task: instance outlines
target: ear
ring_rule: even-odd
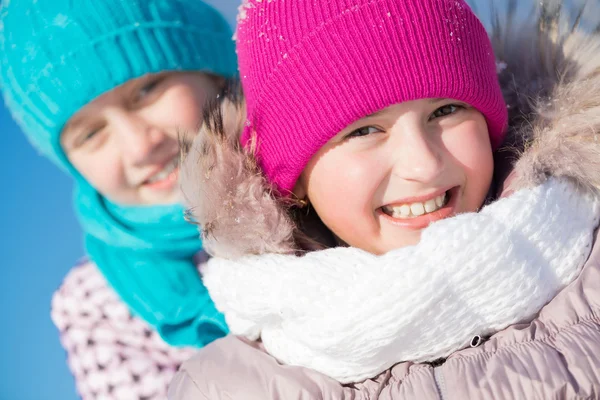
[[[304,182],[304,175],[302,174],[297,181],[292,192],[293,193],[293,197],[297,199],[304,199],[307,197],[307,193],[306,186]]]

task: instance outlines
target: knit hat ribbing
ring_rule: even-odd
[[[60,131],[69,118],[83,106],[103,93],[144,74],[170,70],[200,70],[228,77],[237,76],[236,59],[231,29],[222,16],[210,6],[198,0],[79,0],[75,2],[68,0],[5,0],[0,8],[0,83],[6,104],[15,119],[35,147],[62,167],[71,168],[59,144]]]
[[[237,46],[242,82],[247,103],[248,119],[242,139],[244,146],[254,133],[257,138],[259,162],[268,179],[284,194],[292,190],[297,179],[312,156],[332,137],[354,121],[394,104],[415,99],[444,97],[466,102],[480,111],[486,118],[493,148],[497,148],[502,141],[507,122],[507,111],[497,78],[493,49],[484,27],[463,0],[339,0],[323,2],[304,0],[247,0],[241,8],[237,33]]]

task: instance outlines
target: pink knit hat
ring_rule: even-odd
[[[357,120],[393,104],[424,98],[451,98],[471,104],[485,116],[493,148],[497,148],[502,141],[507,122],[507,112],[498,81],[493,49],[484,27],[463,0],[247,0],[240,8],[237,32],[237,46],[242,84],[247,102],[248,119],[241,141],[245,146],[254,131],[258,140],[258,157],[260,165],[268,179],[285,195],[292,190],[299,176],[313,155],[338,132]]]

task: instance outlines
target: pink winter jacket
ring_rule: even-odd
[[[404,399],[408,400],[471,399],[600,399],[600,244],[595,233],[592,251],[580,275],[543,308],[532,322],[510,326],[477,346],[459,351],[434,363],[401,362],[374,378],[359,383],[345,384],[306,368],[284,365],[265,352],[260,342],[251,342],[232,336],[221,339],[202,349],[183,365],[170,385],[169,400],[291,400],[310,399],[339,400]],[[600,189],[600,38],[598,34],[583,33],[575,29],[565,35],[557,32],[561,15],[543,12],[539,20],[518,30],[514,25],[510,32],[495,31],[492,36],[499,65],[499,75],[511,117],[509,137],[505,146],[522,149],[507,169],[497,164],[497,172],[512,171],[510,186],[506,183],[503,194],[542,182],[550,176],[566,178],[591,191]],[[205,237],[217,238],[212,247],[214,252],[259,253],[258,240],[234,235],[226,219],[214,220],[218,223],[203,224]],[[226,182],[219,173],[234,166],[256,172],[254,163],[245,161],[242,167],[233,161],[236,139],[222,134],[212,145],[223,146],[216,151],[220,162],[209,171],[214,182]],[[205,131],[227,129],[231,120],[224,124],[209,123]],[[202,189],[213,196],[221,189],[216,186]],[[288,244],[270,243],[261,250],[277,248]],[[231,208],[248,203],[241,199],[237,205],[234,198]],[[209,139],[204,156],[212,154]],[[214,197],[210,203],[224,204]]]

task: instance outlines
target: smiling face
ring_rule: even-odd
[[[460,213],[477,211],[484,202],[492,181],[493,159],[486,121],[481,113],[466,104],[448,99],[422,99],[394,105],[354,123],[335,136],[313,156],[298,181],[294,193],[300,198],[307,197],[324,224],[344,243],[377,254],[418,243],[422,229],[436,221]]]
[[[202,108],[207,99],[216,97],[222,83],[222,79],[195,72],[169,72],[148,75],[128,82],[102,95],[85,106],[68,121],[61,135],[61,144],[70,162],[93,187],[112,201],[120,204],[143,205],[171,204],[179,201],[179,192],[177,183],[179,150],[178,137],[181,132],[196,132],[202,121]]]

